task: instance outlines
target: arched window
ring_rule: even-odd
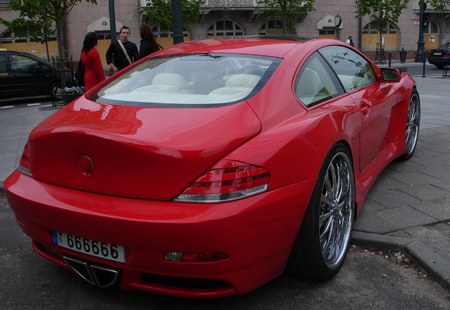
[[[281,20],[270,20],[266,23],[260,28],[259,35],[267,35],[278,34],[282,33],[283,29],[283,25]]]
[[[367,24],[362,31],[362,50],[367,51],[376,51],[377,53],[382,50],[387,51],[397,51],[399,48],[399,29],[395,24],[391,23],[387,23],[385,27],[381,31],[381,38],[376,24],[372,22]],[[383,56],[383,53],[379,54]]]
[[[424,30],[424,35],[425,49],[428,50],[438,48],[440,44],[441,40],[440,30],[439,25],[433,22],[429,22],[429,23]]]
[[[209,27],[208,31],[208,35],[211,36],[240,36],[244,35],[244,32],[241,26],[235,22],[231,20],[220,20],[215,23]]]
[[[439,28],[437,24],[433,22],[432,22],[428,23],[428,24],[424,30],[424,33],[435,34],[439,33]]]
[[[378,33],[378,27],[372,22],[371,22],[364,27],[362,31],[363,34],[374,34]],[[381,32],[384,34],[397,34],[398,32],[398,27],[391,23],[389,23],[388,22],[387,27],[384,27]]]

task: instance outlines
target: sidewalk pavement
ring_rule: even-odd
[[[372,188],[363,206],[362,211],[354,227],[352,242],[358,245],[407,251],[443,286],[450,290],[450,99],[448,95],[450,80],[438,76],[423,78],[416,76],[417,87],[421,98],[422,108],[421,126],[418,145],[414,156],[408,161],[395,161],[382,172]],[[8,108],[0,108],[0,122],[1,126],[0,139],[0,192],[3,191],[2,182],[18,165],[23,147],[32,128],[42,120],[57,111],[49,105]],[[392,66],[406,65],[398,63]]]

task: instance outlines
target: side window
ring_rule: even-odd
[[[0,56],[0,74],[3,73],[3,74],[7,74],[7,67],[6,69],[7,63],[7,57],[5,56]]]
[[[320,49],[319,51],[324,57],[337,75],[343,86],[346,91],[350,91],[370,84],[376,82],[376,76],[369,62],[358,54],[348,48],[340,46],[331,46]]]
[[[36,60],[26,57],[18,55],[13,55],[10,57],[11,65],[11,71],[14,73],[34,73],[42,71],[39,65],[39,64]]]
[[[311,106],[333,97],[340,93],[335,83],[332,78],[332,72],[328,69],[321,56],[315,53],[306,61],[299,73],[294,85],[296,96],[307,106]]]

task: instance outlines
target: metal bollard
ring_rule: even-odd
[[[388,67],[391,67],[392,54],[390,51],[388,54]]]

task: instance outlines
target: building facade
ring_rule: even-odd
[[[201,15],[197,21],[184,26],[185,40],[195,40],[216,37],[275,35],[282,33],[282,22],[272,18],[265,7],[256,0],[205,0],[201,8]],[[331,37],[345,41],[348,36],[352,36],[356,46],[374,60],[380,48],[380,37],[370,22],[368,17],[357,17],[356,0],[339,0],[332,4],[325,0],[315,0],[314,9],[302,20],[296,26],[297,35],[304,38]],[[97,48],[103,56],[110,42],[109,0],[98,0],[96,5],[83,2],[74,7],[67,19],[67,54],[78,60],[84,37],[87,32],[95,31],[101,39]],[[393,59],[398,58],[398,52],[403,49],[408,52],[407,59],[413,59],[416,55],[419,36],[419,0],[412,0],[401,15],[397,24],[391,24],[382,36],[382,49],[393,54]],[[144,8],[150,0],[123,0],[115,2],[116,31],[124,24],[131,28],[130,40],[139,45],[139,25],[147,20]],[[450,40],[450,20],[445,18],[445,14],[428,9],[429,23],[424,31],[425,49],[434,48]],[[0,24],[0,48],[4,47],[33,53],[45,58],[44,46],[29,41],[24,37],[10,32]],[[160,29],[160,25],[151,25],[160,44],[165,46],[172,45],[171,32],[166,29]],[[0,0],[0,17],[7,20],[17,18],[19,14],[6,8],[9,1]],[[58,55],[55,42],[50,42],[50,56]],[[336,28],[335,18],[338,14],[341,18],[341,24]]]

